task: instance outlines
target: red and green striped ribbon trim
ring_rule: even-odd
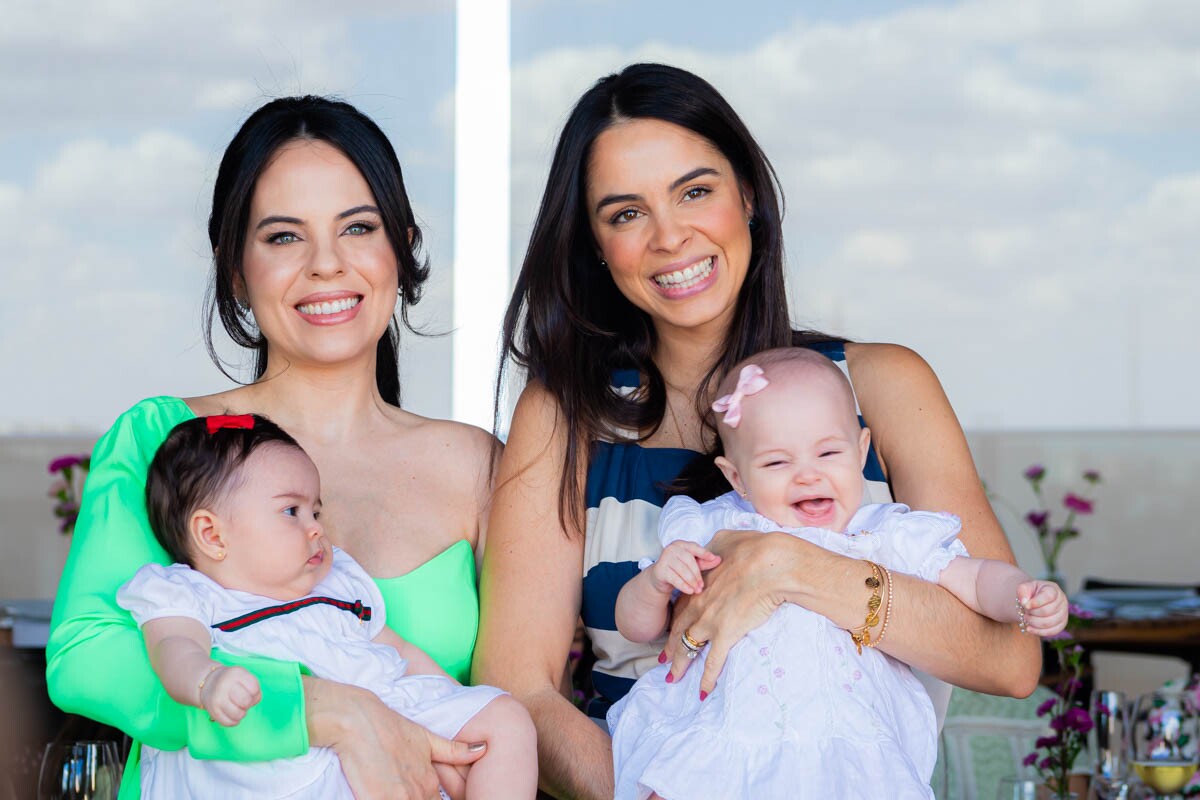
[[[233,632],[274,617],[285,615],[313,605],[326,604],[351,613],[364,623],[372,618],[372,609],[358,600],[352,602],[323,596],[313,596],[283,604],[263,608],[222,622],[216,623],[211,626],[224,632]]]

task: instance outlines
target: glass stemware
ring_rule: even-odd
[[[38,800],[116,800],[121,774],[121,767],[116,743],[109,741],[74,741],[49,743],[44,750],[38,785]]]
[[[1176,796],[1196,771],[1200,761],[1197,738],[1199,732],[1196,707],[1189,692],[1178,689],[1163,689],[1142,695],[1136,701],[1130,727],[1130,749],[1132,765],[1142,783],[1154,791],[1156,797],[1162,798]]]
[[[1127,796],[1128,760],[1128,710],[1124,694],[1118,691],[1097,690],[1092,693],[1089,705],[1089,712],[1094,725],[1089,735],[1089,747],[1092,759],[1093,784],[1100,800],[1115,800]]]

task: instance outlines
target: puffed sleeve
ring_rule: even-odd
[[[968,551],[958,537],[961,530],[961,521],[953,514],[938,512],[910,511],[893,516],[894,523],[886,540],[890,557],[885,560],[888,566],[931,582],[937,582],[942,571],[955,558],[969,556]]]
[[[68,558],[56,598],[47,650],[47,684],[51,698],[58,707],[120,728],[136,740],[167,751],[187,747],[197,758],[250,761],[299,756],[309,749],[300,665],[261,658],[235,658],[219,651],[213,654],[220,661],[245,667],[257,676],[263,697],[237,726],[225,727],[211,721],[204,711],[171,700],[152,670],[141,633],[130,614],[117,605],[117,592],[145,563],[167,564],[171,561],[150,530],[144,503],[146,473],[152,456],[173,426],[194,416],[185,403],[173,397],[145,400],[122,415],[95,447]]]
[[[659,538],[663,547],[675,541],[684,540],[704,546],[708,545],[715,533],[725,527],[724,521],[728,512],[723,496],[702,504],[686,496],[673,496],[665,505],[659,519]]]
[[[154,619],[184,617],[197,620],[207,628],[214,622],[212,596],[199,581],[193,579],[191,569],[185,565],[176,564],[165,567],[158,564],[147,564],[139,569],[132,579],[117,591],[117,605],[130,612],[139,628]]]

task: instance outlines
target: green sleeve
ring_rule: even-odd
[[[239,658],[214,653],[224,662],[243,666],[255,674],[262,687],[262,699],[237,726],[227,728],[211,722],[204,711],[171,700],[152,670],[141,633],[130,615],[116,604],[116,591],[145,563],[169,564],[171,560],[152,534],[144,507],[146,471],[155,451],[174,425],[194,416],[186,404],[174,397],[145,400],[123,414],[95,447],[69,554],[56,598],[47,650],[47,682],[51,699],[65,711],[77,713],[120,728],[137,740],[164,751],[186,748],[197,758],[252,761],[299,756],[308,750],[300,665],[261,658]]]

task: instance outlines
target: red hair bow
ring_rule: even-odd
[[[240,415],[214,415],[206,417],[206,426],[208,434],[213,434],[222,429],[254,429],[254,419],[252,415],[248,414],[242,414]]]

